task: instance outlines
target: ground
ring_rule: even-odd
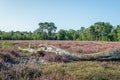
[[[76,54],[84,53],[85,54],[89,54],[99,52],[108,51],[120,48],[120,43],[118,42],[106,42],[88,41],[48,41],[50,40],[41,41],[25,40],[27,41],[18,40],[8,41],[2,40],[4,41],[0,41],[0,80],[24,80],[28,79],[29,80],[120,80],[120,64],[119,60],[117,61],[111,61],[113,60],[107,61],[71,61],[67,62],[66,59],[60,56],[51,54],[52,55],[47,55],[45,56],[41,55],[41,52],[40,53],[40,55],[36,55],[33,53],[32,53],[25,51],[21,51],[17,48],[19,47],[24,48],[29,48],[36,49],[38,48],[40,44],[45,44],[52,45],[54,46],[65,50]],[[44,60],[45,58],[46,60],[46,61]]]

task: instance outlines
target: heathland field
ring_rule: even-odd
[[[15,40],[11,41],[7,40],[2,40],[4,41],[0,41],[0,80],[120,80],[120,42],[110,42],[90,41],[72,41],[44,40],[45,41],[39,40],[27,40],[21,41],[23,40]]]

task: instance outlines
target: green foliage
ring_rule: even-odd
[[[57,39],[60,40],[65,40],[66,31],[62,29],[58,31],[57,35]]]
[[[35,49],[37,47],[33,46],[30,42],[28,45],[28,49],[29,48]]]
[[[39,23],[39,28],[33,32],[39,33],[40,33],[40,34],[43,40],[44,39],[52,39],[53,37],[53,35],[52,35],[56,30],[57,28],[53,22],[46,22],[42,23],[43,22]],[[44,38],[43,39],[43,37],[44,37]]]
[[[81,27],[80,30],[75,30],[71,29],[67,30],[61,29],[57,32],[54,32],[58,29],[57,28],[53,22],[45,22],[43,23],[41,22],[38,24],[39,26],[40,27],[33,32],[29,32],[23,31],[25,32],[15,31],[17,32],[12,31],[8,32],[0,31],[0,40],[74,40],[89,41],[120,41],[120,25],[117,25],[117,28],[112,26],[110,23],[106,22],[97,22],[90,26],[91,27],[84,28],[86,27]]]
[[[120,25],[117,25],[117,38],[119,42],[120,40]]]
[[[4,41],[0,43],[0,45],[1,45],[3,50],[4,50],[8,47],[14,48],[12,47],[14,47],[14,43],[6,41]]]

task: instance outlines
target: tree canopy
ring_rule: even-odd
[[[75,30],[71,29],[67,30],[61,29],[56,32],[57,28],[55,24],[56,23],[50,22],[41,22],[37,25],[39,25],[38,30],[37,28],[34,32],[30,32],[24,31],[25,32],[15,31],[17,32],[12,31],[8,32],[2,31],[0,31],[0,40],[73,40],[88,41],[120,41],[120,25],[114,26],[113,27],[110,23],[106,22],[96,22],[92,25],[91,25],[88,27],[80,27],[80,29],[79,30]]]

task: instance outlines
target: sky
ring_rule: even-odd
[[[88,27],[96,22],[100,21],[105,22],[109,22],[114,26],[119,25],[120,23],[120,0],[0,0],[0,30],[5,31],[32,31],[36,30],[39,26],[38,25],[39,22],[54,22],[58,29],[66,29],[64,30],[72,29],[76,30],[80,29],[81,26]]]

